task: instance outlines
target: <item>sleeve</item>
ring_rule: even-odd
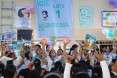
[[[110,75],[110,74],[107,63],[105,62],[107,61],[101,61],[100,63],[102,70],[103,74],[103,78],[111,78]]]
[[[19,57],[13,61],[13,64],[16,66],[18,66],[20,63],[22,59],[23,58]]]
[[[73,64],[66,63],[65,69],[64,72],[64,78],[70,78],[70,72],[72,65]]]

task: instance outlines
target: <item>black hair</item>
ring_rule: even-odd
[[[55,72],[59,74],[65,73],[63,72],[64,70],[62,66],[62,63],[59,61],[57,61],[56,63],[55,61],[54,68],[51,69],[51,72]]]
[[[90,78],[88,74],[85,72],[78,72],[76,73],[74,78]]]
[[[63,51],[60,47],[57,51],[57,53],[60,49],[61,50],[63,54]]]
[[[59,74],[55,73],[50,73],[46,74],[43,78],[62,78]]]
[[[76,73],[81,72],[86,72],[84,68],[79,64],[75,63],[76,64],[73,64],[72,68],[71,66],[70,77],[73,78],[74,78]]]
[[[72,59],[71,62],[71,64],[75,64],[75,59]]]
[[[27,68],[25,69],[20,70],[19,74],[18,74],[18,78],[19,78],[19,76],[23,76],[24,78],[28,78],[28,74],[30,71],[31,70]]]
[[[16,67],[13,65],[7,65],[5,71],[4,69],[3,74],[4,78],[13,78],[16,72]]]
[[[49,46],[50,45],[46,44],[46,51],[47,49]]]
[[[26,8],[22,8],[18,10],[18,16],[21,18],[25,17],[23,16],[25,15],[21,12],[24,10],[26,10]],[[28,17],[30,17],[30,13],[26,13],[28,14]]]
[[[6,56],[11,58],[13,54],[15,57],[15,54],[14,53],[8,53],[8,56]]]
[[[87,64],[84,60],[80,60],[80,62],[79,62],[82,67],[86,70],[87,70]]]
[[[93,68],[92,73],[92,78],[102,78],[102,69],[100,65],[97,65]]]
[[[37,48],[41,49],[41,46],[39,45],[35,45],[35,47],[39,47]]]
[[[58,62],[55,62],[55,68],[58,68],[62,66],[62,63],[60,61],[56,61]]]
[[[76,44],[72,45],[72,47],[70,49],[69,55],[72,53],[70,52],[79,46]]]
[[[31,70],[28,75],[28,78],[40,78],[40,74],[38,70],[34,69],[35,70]]]
[[[112,52],[113,48],[109,46],[107,46],[106,49],[109,48],[110,52]]]
[[[50,58],[51,57],[51,53],[52,51],[56,51],[52,49],[49,53]],[[56,53],[57,52],[55,52],[55,53]]]
[[[26,53],[25,54],[26,59],[30,60],[29,55],[29,53],[32,53],[29,51]],[[32,58],[31,57],[31,59],[32,59]]]
[[[40,74],[41,73],[43,69],[45,72],[39,76],[42,76],[39,78],[43,78],[43,76],[44,76],[48,73],[45,68],[41,68]]]
[[[41,68],[41,61],[39,59],[35,59],[34,62],[35,69],[38,68],[36,69]]]
[[[63,54],[63,51],[60,47],[57,51],[57,55],[59,56],[58,51],[61,51]]]

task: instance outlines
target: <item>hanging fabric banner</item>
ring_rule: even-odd
[[[53,36],[60,37],[72,37],[73,35],[73,31],[72,16],[72,0],[35,0],[35,5],[36,17],[37,29],[38,33],[38,37],[42,37],[41,38],[45,37],[49,37],[55,35]]]

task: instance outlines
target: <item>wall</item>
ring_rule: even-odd
[[[97,38],[99,40],[105,40],[106,37],[102,34],[101,29],[102,28],[101,25],[101,11],[106,10],[114,10],[116,9],[112,8],[113,7],[109,5],[108,0],[73,0],[73,20],[74,32],[75,36],[71,39],[74,40],[84,40],[85,38],[86,33],[94,34]],[[78,7],[81,5],[90,5],[94,7],[94,14],[93,27],[91,28],[79,28],[78,23]],[[15,2],[15,6],[22,6],[31,5],[35,4],[32,2],[35,0],[2,0],[6,3],[7,5],[10,1],[14,1]],[[33,40],[37,40],[40,38],[37,38],[36,24],[35,21],[35,15],[32,15],[32,28],[34,31],[33,36]],[[0,1],[3,1],[1,0]]]
[[[73,11],[74,19],[75,33],[75,39],[81,40],[84,39],[86,33],[90,33],[95,35],[96,36],[98,40],[105,40],[106,37],[102,34],[101,29],[102,28],[101,25],[101,11],[106,10],[115,10],[109,5],[108,0],[73,0]],[[81,5],[90,5],[94,7],[94,15],[93,20],[94,18],[93,23],[93,28],[89,28],[85,29],[81,28],[78,27],[78,6],[80,6]]]

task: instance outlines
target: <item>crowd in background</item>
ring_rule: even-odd
[[[24,49],[20,50],[20,54],[17,56],[16,56],[15,52],[10,50],[6,50],[4,45],[1,46],[3,47],[0,47],[1,52],[3,52],[0,58],[0,78],[117,78],[117,45],[113,45],[113,47],[111,47],[107,46],[103,48],[104,49],[100,51],[100,49],[95,45],[92,50],[89,49],[85,49],[83,45],[79,43],[81,45],[73,44],[68,53],[66,52],[66,48],[68,44],[64,44],[64,46],[63,47],[59,46],[57,51],[56,52],[54,48],[54,44],[51,46],[41,43],[36,45],[30,46],[23,46],[23,48]],[[79,47],[79,51],[78,49]]]

